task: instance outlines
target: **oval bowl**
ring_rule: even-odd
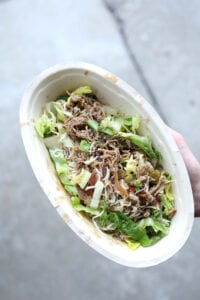
[[[191,231],[194,217],[194,207],[192,193],[189,178],[183,160],[175,143],[168,131],[167,127],[153,108],[138,92],[118,77],[97,66],[81,62],[71,62],[64,64],[56,65],[47,69],[34,79],[25,92],[21,103],[20,112],[20,123],[22,136],[27,155],[35,175],[41,187],[56,210],[73,231],[90,246],[103,255],[112,260],[123,265],[131,267],[144,267],[156,265],[168,259],[176,253],[185,243]],[[53,100],[67,90],[72,90],[83,85],[90,85],[98,97],[105,104],[107,104],[128,115],[132,115],[137,114],[142,116],[143,120],[143,133],[149,132],[152,137],[155,146],[160,150],[164,157],[163,164],[165,169],[172,174],[174,179],[173,186],[173,191],[175,196],[177,212],[172,222],[169,235],[160,240],[157,244],[146,248],[141,247],[134,251],[130,250],[127,245],[96,229],[91,221],[72,208],[69,196],[65,191],[58,179],[46,148],[43,142],[37,135],[34,128],[34,121],[40,117],[45,103]]]

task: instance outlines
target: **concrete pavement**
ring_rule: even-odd
[[[108,69],[126,80],[144,95],[154,106],[159,108],[167,120],[169,124],[183,132],[188,139],[193,150],[199,158],[200,143],[198,142],[199,120],[198,114],[200,102],[199,81],[199,15],[200,3],[194,0],[191,5],[186,1],[181,0],[181,5],[172,1],[144,1],[99,1],[57,0],[41,1],[43,0],[0,1],[0,87],[1,94],[0,109],[0,132],[1,136],[0,161],[1,170],[0,191],[0,299],[4,300],[39,299],[43,300],[66,299],[74,300],[103,299],[107,298],[117,300],[134,298],[141,299],[167,300],[180,299],[198,299],[199,295],[200,259],[199,221],[195,221],[192,233],[185,247],[170,260],[157,267],[139,270],[126,268],[109,261],[84,244],[63,222],[43,194],[32,173],[24,152],[18,125],[18,113],[21,96],[26,85],[38,72],[51,65],[69,60],[82,60],[97,64]],[[179,112],[174,111],[174,105]]]

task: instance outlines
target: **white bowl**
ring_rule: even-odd
[[[94,65],[81,62],[71,62],[64,64],[56,65],[46,70],[34,79],[24,94],[20,110],[20,121],[22,136],[27,155],[38,182],[56,210],[73,231],[89,245],[103,255],[112,260],[123,265],[133,267],[144,267],[156,265],[166,260],[175,254],[185,243],[190,233],[192,227],[194,216],[194,209],[192,193],[190,183],[186,169],[178,148],[169,133],[166,126],[152,107],[142,96],[126,83],[114,75],[103,69]],[[84,85],[90,85],[94,91],[102,102],[108,104],[129,115],[138,114],[142,116],[153,139],[155,145],[162,153],[164,157],[164,166],[172,175],[174,179],[173,190],[175,196],[176,202],[177,213],[173,219],[169,235],[160,240],[157,244],[146,248],[141,247],[134,251],[129,250],[125,244],[97,230],[92,223],[79,213],[72,208],[69,196],[65,191],[58,179],[48,153],[42,141],[37,135],[33,127],[34,123],[40,116],[45,102],[52,101],[59,95],[65,92],[66,89],[71,90]]]

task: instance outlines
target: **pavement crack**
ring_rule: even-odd
[[[163,120],[166,124],[168,123],[164,114],[160,106],[156,96],[153,91],[143,71],[141,66],[136,57],[130,46],[126,33],[124,29],[125,28],[123,19],[122,19],[116,11],[114,7],[108,2],[110,1],[103,0],[104,5],[113,17],[125,47],[128,55],[133,66],[136,70],[141,81],[145,89],[155,108]]]

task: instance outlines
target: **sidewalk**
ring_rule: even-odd
[[[184,135],[199,160],[200,158],[200,148],[199,135],[200,123],[199,119],[200,105],[200,74],[199,70],[200,60],[199,54],[200,48],[199,34],[200,22],[200,5],[199,1],[193,1],[190,6],[186,0],[176,1],[171,0],[167,1],[150,1],[146,0],[124,1],[105,0],[107,7],[110,11],[124,38],[132,65],[139,68],[139,76],[143,83],[144,90],[147,91],[147,99],[152,100],[155,107],[165,119],[171,127],[179,131]]]
[[[200,100],[199,49],[200,2],[193,0],[193,6],[186,1],[182,0],[177,3],[173,1],[149,1],[137,0],[133,1],[67,0],[38,0],[32,1],[22,0],[14,1],[0,1],[0,89],[1,93],[0,114],[1,153],[0,158],[1,174],[0,207],[0,298],[4,300],[39,299],[43,300],[66,299],[74,300],[107,299],[115,300],[134,299],[143,299],[166,300],[173,299],[192,300],[198,298],[200,291],[199,283],[200,271],[199,252],[200,254],[199,221],[195,221],[193,230],[188,242],[181,252],[167,262],[157,267],[139,270],[126,268],[111,262],[98,254],[81,241],[64,223],[49,203],[36,182],[24,152],[18,125],[18,110],[24,88],[35,75],[50,65],[71,60],[82,60],[102,66],[126,80],[151,102],[169,124],[184,134],[200,160],[199,123]]]

